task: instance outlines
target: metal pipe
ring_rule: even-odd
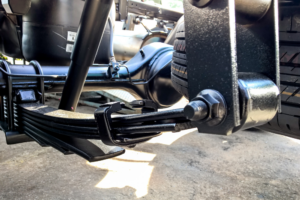
[[[115,58],[114,52],[114,48],[113,37],[114,39],[113,24],[111,19],[109,16],[108,21],[110,28],[111,32],[110,33],[110,54],[111,60],[115,62],[116,61]]]
[[[61,109],[72,111],[76,111],[77,104],[87,76],[90,67],[93,63],[100,44],[111,8],[113,0],[86,0],[84,8],[82,13],[80,25],[79,25],[77,38],[75,42],[74,49],[71,56],[71,64],[67,79],[63,91],[61,101],[59,107]]]

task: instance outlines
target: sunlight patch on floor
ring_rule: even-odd
[[[154,138],[147,142],[148,143],[154,144],[158,144],[171,145],[172,144],[179,139],[184,136],[195,131],[197,131],[197,129],[192,129],[188,130],[182,131],[178,133],[166,132],[161,135],[161,136]]]
[[[300,144],[300,140],[298,139],[290,138],[288,137],[290,140],[298,144]]]
[[[115,158],[103,161],[92,163],[87,163],[88,165],[102,169],[108,170],[107,174],[95,187],[104,189],[113,188],[121,188],[130,187],[135,189],[136,191],[135,193],[137,198],[143,197],[148,194],[148,186],[151,175],[154,167],[148,164],[155,158],[156,154],[147,153],[130,150],[126,150],[125,154]]]

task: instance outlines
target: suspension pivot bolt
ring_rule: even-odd
[[[208,114],[208,108],[206,104],[202,101],[200,100],[196,100],[198,101],[193,101],[188,104],[184,109],[184,113],[187,118],[188,119],[192,121],[200,121],[206,118]]]
[[[185,107],[184,112],[186,118],[192,121],[199,122],[204,124],[208,126],[215,126],[220,124],[223,122],[227,115],[227,107],[226,102],[223,96],[217,91],[210,89],[206,89],[201,92]]]

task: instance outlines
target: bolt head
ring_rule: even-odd
[[[215,126],[223,122],[223,121],[227,115],[227,108],[225,100],[221,94],[215,90],[207,89],[208,90],[204,90],[198,94],[198,96],[193,101],[200,100],[204,102],[205,102],[208,108],[208,112],[205,122],[208,126]]]
[[[200,121],[206,118],[208,113],[207,106],[203,101],[199,101],[193,101],[188,104],[184,109],[184,113],[187,118],[188,119],[192,121]]]

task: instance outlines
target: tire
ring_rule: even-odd
[[[183,22],[178,28],[177,32],[175,36],[176,38],[174,44],[174,50],[172,63],[171,68],[171,76],[172,82],[174,87],[177,91],[188,99],[188,91],[187,70],[186,50],[185,37],[185,27]]]
[[[299,6],[290,7],[280,7],[280,24],[280,59],[281,83],[280,87],[281,97],[281,102],[282,112],[277,114],[275,118],[267,124],[260,128],[261,129],[292,137],[300,139],[300,94],[300,21],[300,11]]]
[[[275,118],[267,124],[258,128],[276,133],[289,136],[300,139],[300,11],[299,6],[292,7],[280,7],[280,54],[281,84],[280,88],[282,105],[282,113],[277,114]],[[178,92],[188,98],[188,81],[186,52],[185,33],[185,28],[183,23],[176,33],[176,39],[174,43],[174,51],[171,72],[171,76],[173,85]]]

